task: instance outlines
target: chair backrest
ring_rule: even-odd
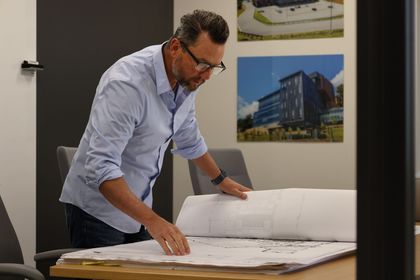
[[[0,263],[15,263],[22,264],[24,263],[21,249],[16,233],[14,229],[3,202],[0,195]]]
[[[221,169],[225,170],[229,177],[247,187],[252,188],[252,184],[248,174],[244,159],[242,153],[239,149],[209,149],[208,151],[213,158]],[[196,166],[192,161],[188,161],[190,174],[194,192],[195,195],[218,193],[221,191],[211,183],[209,178],[198,168]]]
[[[58,146],[57,149],[57,157],[60,174],[63,184],[65,180],[67,175],[70,168],[73,157],[77,150],[77,148],[76,147],[72,147]]]

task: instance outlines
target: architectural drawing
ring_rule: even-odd
[[[187,237],[191,251],[190,255],[178,256],[166,256],[159,244],[153,240],[107,247],[84,250],[62,255],[58,263],[81,263],[86,262],[100,264],[129,266],[138,265],[150,265],[175,268],[197,267],[209,269],[241,269],[241,271],[256,271],[264,273],[280,273],[304,267],[355,251],[355,191],[345,190],[285,189],[281,190],[259,191],[249,192],[247,201],[223,194],[192,196],[186,199],[180,213],[176,224]]]

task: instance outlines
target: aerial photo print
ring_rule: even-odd
[[[292,39],[331,38],[339,37],[343,37],[344,31],[344,0],[237,0],[238,34],[238,41],[273,40]]]

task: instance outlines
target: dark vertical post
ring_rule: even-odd
[[[394,1],[365,0],[357,2],[357,146],[358,228],[357,280],[394,279],[403,280],[414,279],[414,148],[414,32],[414,1],[408,0]]]

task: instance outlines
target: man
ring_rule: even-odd
[[[180,26],[170,40],[161,45],[152,46],[120,59],[103,74],[96,91],[88,124],[80,143],[64,185],[60,200],[65,203],[67,220],[72,246],[82,248],[106,246],[150,239],[150,235],[158,242],[166,254],[184,255],[190,252],[189,245],[185,237],[176,226],[168,222],[152,211],[152,187],[161,169],[165,151],[172,138],[176,146],[172,152],[194,161],[223,192],[245,199],[248,189],[225,176],[208,153],[206,145],[200,133],[196,120],[194,103],[198,88],[213,74],[218,74],[225,69],[222,59],[225,45],[229,32],[227,24],[222,17],[211,12],[197,10],[182,17]]]

